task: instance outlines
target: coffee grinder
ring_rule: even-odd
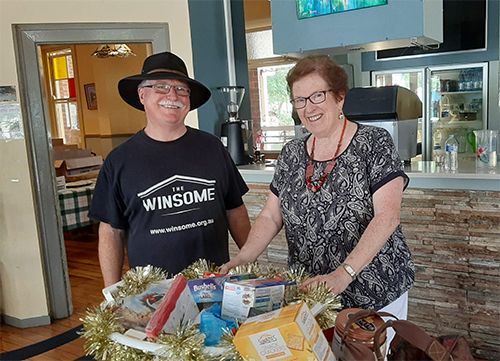
[[[249,149],[251,149],[248,144],[251,139],[252,124],[250,120],[241,120],[238,115],[242,100],[245,93],[245,88],[242,86],[225,86],[217,88],[226,107],[229,118],[221,125],[221,140],[229,153],[231,157],[236,165],[241,165],[250,163],[252,159],[249,153]]]

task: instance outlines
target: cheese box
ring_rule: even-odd
[[[239,353],[245,360],[264,361],[272,360],[295,361],[307,360],[312,361],[337,361],[323,333],[306,303],[302,302],[254,317],[249,318],[241,325],[234,338],[233,342]]]
[[[192,280],[187,282],[194,300],[198,305],[203,304],[212,304],[216,302],[222,302],[224,286],[225,282],[230,281],[235,281],[246,280],[255,278],[255,275],[251,274],[243,274],[245,275],[223,276]]]
[[[224,289],[222,307],[222,318],[226,319],[235,320],[242,322],[249,316],[249,312],[251,308],[266,312],[282,308],[283,307],[285,298],[290,302],[295,294],[296,286],[295,282],[285,280],[278,277],[266,279],[248,280],[234,282],[225,282]]]

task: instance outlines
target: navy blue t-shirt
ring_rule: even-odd
[[[226,211],[237,207],[243,204],[242,196],[247,192],[248,188],[220,140],[211,134],[188,127],[187,132],[179,139],[169,142],[162,142],[151,139],[142,130],[108,154],[99,175],[88,217],[110,224],[114,228],[125,230],[127,239],[127,251],[130,267],[152,265],[176,274],[201,257],[219,265],[229,260],[228,243],[228,223]]]

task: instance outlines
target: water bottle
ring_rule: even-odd
[[[474,83],[473,90],[476,91],[480,90],[480,77],[482,77],[482,74],[480,74],[480,70],[481,69],[478,68],[474,69]]]
[[[478,82],[477,86],[477,90],[482,90],[483,86],[483,69],[481,68],[480,67],[477,71]]]
[[[458,170],[458,143],[453,134],[451,134],[445,143],[445,162],[444,166],[446,171],[454,172]]]
[[[458,78],[458,89],[459,91],[463,91],[466,90],[465,77],[464,70],[460,70]]]
[[[442,166],[444,162],[444,151],[442,148],[442,134],[441,132],[438,128],[434,133],[433,140],[434,144],[433,157],[435,162],[437,166]]]

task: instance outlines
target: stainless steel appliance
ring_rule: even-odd
[[[343,109],[344,114],[349,120],[364,124],[381,127],[387,130],[391,135],[402,160],[408,162],[417,155],[417,141],[418,121],[422,114],[422,104],[418,96],[413,92],[405,88],[398,86],[380,87],[354,88],[350,89],[346,96]]]
[[[238,112],[245,92],[245,88],[241,86],[225,86],[217,88],[225,105],[229,117],[221,127],[221,140],[228,151],[231,157],[236,165],[241,165],[250,163],[253,159],[252,131],[252,120],[239,120]]]

